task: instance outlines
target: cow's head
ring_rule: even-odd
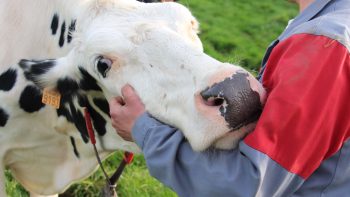
[[[27,76],[40,86],[58,90],[67,101],[75,94],[84,95],[97,95],[100,89],[107,100],[121,95],[121,88],[126,84],[133,86],[144,103],[148,111],[157,119],[181,129],[192,146],[194,150],[203,150],[212,145],[218,148],[228,149],[234,147],[237,140],[249,131],[260,114],[265,95],[263,88],[255,78],[242,68],[234,65],[217,61],[203,52],[202,45],[197,35],[198,25],[196,20],[186,8],[176,3],[164,3],[146,4],[128,0],[124,1],[118,0],[117,3],[102,3],[87,8],[89,15],[83,15],[77,22],[78,28],[73,40],[75,45],[67,56],[54,60],[50,60],[50,65],[22,63]]]

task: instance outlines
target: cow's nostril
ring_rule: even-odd
[[[219,106],[223,105],[224,101],[224,98],[216,97],[210,97],[206,99],[203,98],[204,102],[207,106]]]
[[[208,88],[201,92],[200,94],[205,104],[205,105],[210,106],[221,106],[223,105],[225,101],[224,96],[222,91],[219,91],[215,83],[211,88]]]

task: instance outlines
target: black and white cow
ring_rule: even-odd
[[[120,94],[121,87],[127,83],[132,85],[139,94],[147,109],[152,115],[164,122],[180,128],[194,149],[200,151],[211,146],[226,149],[234,148],[239,140],[251,130],[261,110],[265,97],[263,88],[249,73],[234,65],[219,62],[203,53],[202,45],[197,35],[198,23],[186,8],[177,3],[161,3],[147,4],[131,0],[48,0],[28,1],[22,0],[0,1],[0,24],[4,24],[0,32],[0,36],[4,41],[0,46],[0,157],[2,161],[1,170],[8,166],[15,178],[33,195],[50,195],[60,193],[73,182],[89,176],[98,166],[88,138],[82,111],[83,107],[87,107],[90,111],[97,137],[98,152],[104,158],[117,149],[139,152],[137,146],[120,138],[110,124],[108,104],[107,100]],[[61,95],[60,109],[56,109],[41,103],[44,88],[56,91]],[[0,174],[0,196],[5,196],[4,175]],[[31,59],[45,59],[40,61]]]

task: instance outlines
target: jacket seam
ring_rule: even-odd
[[[333,174],[331,179],[330,181],[324,188],[321,192],[320,195],[321,197],[324,196],[330,186],[334,182],[335,178],[339,165],[342,153],[343,147],[339,150],[339,155],[337,159],[336,165],[332,174]]]

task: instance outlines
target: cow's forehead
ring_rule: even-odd
[[[157,17],[162,18],[170,22],[179,22],[184,21],[188,22],[192,20],[195,20],[190,11],[186,7],[182,5],[177,3],[173,3],[169,2],[170,3],[163,3],[147,4],[143,4],[143,5],[140,9],[141,14],[145,17],[145,18],[154,16]]]
[[[156,5],[144,4],[135,10],[127,10],[120,13],[118,10],[109,10],[99,14],[94,18],[86,29],[82,32],[78,32],[75,37],[80,47],[81,51],[84,51],[84,57],[88,54],[94,55],[98,54],[110,56],[110,55],[125,56],[131,57],[129,53],[145,40],[154,37],[152,36],[147,36],[154,30],[165,30],[163,34],[157,38],[153,38],[154,46],[158,42],[160,37],[168,37],[172,35],[165,32],[171,31],[177,35],[178,41],[174,43],[185,41],[188,42],[201,50],[202,50],[202,45],[197,35],[198,29],[198,23],[187,8],[177,3],[153,3]]]
[[[106,1],[102,0],[98,0],[97,5],[93,3],[88,4],[85,9],[81,10],[88,10],[81,13],[82,15],[80,16],[83,21],[88,21],[93,20],[101,16],[116,17],[125,20],[143,20],[141,19],[150,20],[161,20],[165,21],[169,23],[176,23],[185,21],[189,22],[191,21],[195,22],[195,18],[194,18],[189,10],[184,6],[178,3],[171,2],[161,3],[153,3],[149,4],[131,0],[112,0]]]
[[[120,3],[119,0],[117,4],[113,4],[116,6],[107,5],[99,7],[97,12],[100,13],[107,11],[119,16],[123,15],[128,14],[136,16],[137,15],[142,16],[145,18],[161,17],[167,20],[170,19],[170,21],[179,20],[185,19],[186,21],[189,17],[193,18],[191,13],[188,8],[187,8],[181,4],[172,2],[160,3],[151,3],[151,4],[139,2],[139,1],[124,0],[124,3]],[[103,7],[108,8],[110,9],[104,9]]]

